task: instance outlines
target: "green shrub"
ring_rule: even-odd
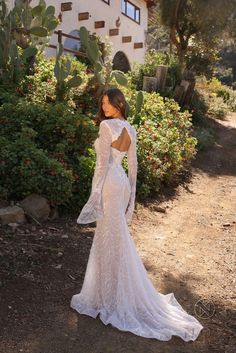
[[[220,119],[224,119],[226,115],[229,111],[230,110],[227,104],[225,103],[223,98],[216,95],[215,96],[211,95],[211,96],[209,99],[209,105],[208,114],[216,118]]]
[[[207,89],[218,97],[222,99],[222,100],[219,100],[219,104],[222,105],[222,101],[225,105],[223,109],[226,110],[236,111],[236,92],[231,88],[221,83],[217,78],[213,77],[212,79],[208,81],[208,85]]]
[[[209,147],[214,143],[215,139],[216,138],[215,133],[211,127],[207,126],[208,127],[200,126],[195,126],[194,128],[193,135],[197,140],[198,141],[197,145],[197,149],[199,150],[203,150]]]
[[[208,112],[209,107],[205,98],[203,94],[202,94],[197,90],[195,90],[195,91],[190,104],[190,109],[192,116],[192,120],[194,124],[203,125],[205,125],[207,110]]]
[[[90,182],[92,178],[92,172],[88,169],[85,174],[84,162],[82,157],[88,156],[88,163],[93,165],[95,158],[94,154],[91,157],[88,151],[94,140],[97,128],[95,128],[93,121],[90,116],[83,115],[80,110],[76,110],[64,103],[60,103],[50,104],[46,103],[36,104],[21,98],[16,104],[8,103],[3,104],[0,108],[1,123],[0,128],[1,150],[1,167],[0,182],[2,194],[9,199],[19,199],[33,192],[39,192],[45,194],[52,204],[63,204],[68,206],[68,202],[73,200],[73,195],[78,202],[77,207],[82,206],[83,202],[87,195]],[[82,188],[79,186],[81,181]]]
[[[14,86],[4,85],[0,85],[0,106],[5,103],[12,102],[12,101],[16,102],[19,98],[19,96],[17,92],[15,87]]]
[[[49,157],[45,151],[36,147],[36,146],[31,140],[27,139],[23,132],[16,141],[12,141],[5,138],[0,138],[1,160],[0,183],[3,187],[5,191],[5,196],[9,199],[18,199],[28,195],[33,192],[43,194],[50,200],[51,204],[61,204],[70,197],[72,193],[73,175],[71,171],[64,168],[59,161]]]
[[[48,58],[41,56],[38,59],[37,64],[34,75],[26,75],[19,85],[17,90],[21,95],[26,97],[28,101],[32,101],[36,103],[43,102],[56,102],[56,85],[57,81],[54,75],[55,58],[52,57]],[[66,93],[65,100],[70,102],[71,105],[74,105],[73,100],[79,93],[83,92],[88,80],[88,76],[86,72],[86,66],[74,58],[69,55],[64,55],[61,60],[65,62],[69,60],[71,67],[71,74],[68,78],[67,81],[73,76],[81,76],[83,81],[82,85],[78,87],[72,88]]]
[[[219,61],[219,63],[214,67],[214,76],[219,80],[223,83],[222,84],[233,87],[233,79],[234,81],[233,69],[231,66],[230,68],[228,67],[222,66]]]
[[[211,116],[216,118],[223,119],[229,111],[235,111],[236,103],[236,95],[234,91],[229,87],[222,84],[218,79],[214,77],[210,80],[208,80],[204,77],[200,77],[197,81],[196,88],[199,93],[203,98],[207,107],[207,113]]]
[[[33,192],[37,192],[45,195],[51,203],[61,205],[64,211],[77,212],[83,206],[89,195],[95,164],[95,151],[92,145],[98,132],[93,120],[97,109],[97,101],[87,88],[86,84],[89,80],[85,66],[74,62],[76,73],[85,76],[84,85],[71,90],[65,102],[59,103],[55,101],[55,86],[56,82],[53,75],[54,59],[41,59],[34,76],[26,76],[19,86],[6,91],[0,106],[0,139],[1,155],[0,190],[2,197],[10,199],[19,199]],[[138,135],[138,178],[137,191],[140,196],[146,196],[159,189],[162,182],[170,180],[178,173],[187,168],[196,151],[196,138],[191,136],[192,130],[191,116],[187,111],[181,112],[177,103],[170,99],[164,99],[157,93],[144,93],[144,103],[140,112],[135,112],[137,90],[133,88],[132,77],[129,77],[129,86],[121,88],[130,104],[129,121],[136,126]],[[14,101],[9,99],[12,93]],[[124,160],[125,169],[128,166]]]
[[[137,90],[141,90],[143,85],[143,76],[156,77],[156,70],[157,66],[161,65],[165,65],[169,66],[167,74],[166,82],[166,86],[174,87],[179,80],[180,79],[179,74],[179,69],[178,62],[175,56],[165,53],[159,52],[153,49],[146,52],[145,57],[145,64],[135,64],[132,70],[129,74],[133,88],[136,88]]]
[[[139,196],[146,196],[150,194],[154,191],[158,191],[162,182],[167,182],[180,172],[189,166],[190,161],[194,156],[196,152],[195,147],[197,143],[197,139],[191,136],[192,130],[191,116],[188,111],[180,112],[180,108],[174,100],[168,99],[163,99],[158,93],[150,93],[144,92],[144,103],[140,113],[140,123],[137,127],[138,141],[138,183],[137,188]],[[130,118],[131,123],[134,116],[135,106],[135,92],[127,89],[126,95],[129,101],[130,107]]]

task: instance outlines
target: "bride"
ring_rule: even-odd
[[[92,188],[90,196],[76,221],[81,224],[90,223],[96,221],[96,227],[83,284],[81,292],[72,296],[71,307],[80,313],[96,318],[98,314],[105,325],[110,324],[122,331],[129,331],[139,336],[166,341],[170,340],[173,335],[181,337],[185,341],[195,341],[203,327],[197,319],[185,312],[172,293],[165,295],[157,292],[149,278],[145,268],[138,254],[128,226],[131,222],[135,203],[137,168],[136,137],[136,130],[127,120],[125,112],[127,103],[122,92],[117,87],[106,91],[101,98],[99,106],[98,118],[99,126],[99,136],[94,143],[97,157],[95,170],[92,182]],[[128,177],[122,166],[122,159],[127,156],[128,170]]]

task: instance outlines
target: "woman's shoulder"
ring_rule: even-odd
[[[105,119],[101,121],[99,125],[99,129],[103,129],[105,126],[105,128],[109,128],[110,130],[111,126],[108,120],[109,119]]]
[[[130,129],[134,136],[136,137],[137,133],[136,128],[128,122],[127,122]]]
[[[105,119],[101,121],[100,126],[100,127],[105,126],[110,127],[108,128],[112,131],[120,130],[123,126],[127,126],[129,130],[130,130],[134,137],[135,136],[136,138],[137,132],[134,126],[130,124],[127,120],[115,119]]]

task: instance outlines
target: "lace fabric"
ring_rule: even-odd
[[[125,216],[128,224],[131,224],[135,206],[136,183],[137,177],[137,165],[136,142],[136,130],[128,122],[118,119],[114,119],[114,121],[109,121],[105,120],[100,123],[99,130],[99,137],[95,142],[95,147],[97,156],[94,175],[92,181],[92,186],[91,193],[88,200],[81,211],[76,223],[86,224],[97,221],[104,216],[102,193],[103,186],[109,169],[117,162],[121,165],[122,158],[127,154],[128,172],[128,176],[131,192]],[[112,142],[118,138],[124,126],[126,127],[131,138],[131,143],[127,153],[118,151],[111,147]],[[120,157],[116,158],[118,154]]]
[[[80,223],[87,223],[96,220],[96,228],[90,252],[82,289],[78,294],[73,295],[70,306],[78,312],[96,318],[99,314],[101,320],[105,325],[110,324],[122,331],[129,331],[139,336],[166,341],[170,340],[173,335],[181,337],[185,341],[195,341],[203,327],[197,319],[187,313],[178,302],[173,293],[164,295],[157,292],[150,280],[147,272],[139,256],[129,230],[128,224],[131,220],[134,209],[136,188],[137,168],[136,143],[136,130],[127,122],[113,119],[108,121],[104,121],[100,124],[99,137],[95,143],[97,158],[96,166],[92,184],[91,194],[78,219]],[[122,160],[126,154],[111,147],[112,141],[116,140],[125,126],[131,137],[131,144],[127,153],[128,169],[128,177],[121,164]]]

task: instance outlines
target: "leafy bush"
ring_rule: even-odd
[[[46,102],[56,102],[56,85],[57,81],[54,75],[55,57],[46,58],[42,56],[38,57],[37,64],[34,75],[28,75],[24,77],[17,89],[18,93],[25,97],[29,100],[38,103],[43,101]],[[69,55],[65,55],[60,59],[64,62],[69,62],[71,66],[71,74],[68,78],[67,81],[72,77],[77,76],[81,76],[83,83],[80,87],[71,88],[66,94],[65,99],[67,101],[72,105],[74,104],[73,101],[77,95],[83,91],[86,84],[88,80],[88,76],[86,72],[86,66],[78,61],[74,58]]]
[[[135,64],[132,71],[129,74],[131,78],[131,82],[134,88],[141,91],[143,84],[143,76],[156,77],[156,69],[158,65],[167,65],[169,66],[167,74],[166,83],[167,86],[174,87],[180,78],[179,75],[179,69],[178,62],[176,57],[165,53],[159,52],[153,49],[146,52],[145,57],[145,64]]]
[[[5,191],[4,198],[13,199],[17,199],[28,195],[34,192],[44,195],[50,200],[51,204],[61,204],[71,196],[72,192],[72,184],[74,180],[73,175],[71,170],[67,170],[62,166],[60,162],[53,158],[50,158],[44,150],[38,148],[28,137],[27,139],[23,131],[22,134],[19,134],[19,138],[13,142],[5,138],[0,138],[1,159],[0,182]]]
[[[235,111],[235,107],[236,103],[235,104],[236,93],[231,88],[227,86],[222,84],[218,79],[214,77],[210,80],[205,80],[207,79],[202,76],[198,82],[197,87],[201,93],[205,95],[205,99],[208,101],[209,107],[209,113],[217,117],[222,118],[225,116],[228,111]]]
[[[206,148],[212,144],[215,139],[215,135],[214,131],[207,118],[209,116],[220,119],[224,119],[224,118],[229,111],[236,111],[236,92],[229,87],[222,84],[217,78],[213,77],[212,79],[208,80],[203,76],[198,78],[196,85],[196,89],[190,106],[190,110],[192,114],[194,127],[194,131],[193,135],[197,138],[198,142],[197,148],[202,149]]]
[[[222,97],[217,97],[217,95],[214,96],[212,95],[209,100],[209,105],[208,114],[219,119],[224,119],[226,115],[229,111],[229,108]]]
[[[144,102],[140,114],[140,121],[137,126],[138,142],[138,183],[137,187],[139,196],[146,196],[150,194],[154,191],[158,191],[162,182],[167,182],[173,178],[176,174],[188,167],[191,160],[194,156],[196,152],[195,147],[197,143],[197,139],[191,136],[192,130],[191,115],[186,111],[180,113],[180,108],[174,100],[168,99],[163,99],[158,93],[148,93],[144,92]],[[135,107],[135,91],[127,90],[126,95],[129,101],[130,109],[130,121],[133,122]]]
[[[195,90],[195,91],[190,104],[190,109],[192,116],[193,122],[194,124],[203,125],[205,124],[206,116],[209,107],[207,103],[203,94],[202,94],[197,90]]]
[[[199,98],[204,104],[206,108],[204,114],[208,114],[216,118],[223,119],[229,111],[235,111],[235,107],[236,105],[235,100],[236,96],[234,91],[228,87],[222,84],[218,79],[214,78],[208,80],[204,77],[199,77],[196,84],[196,89],[197,93],[191,104],[191,109],[194,109],[194,106]]]
[[[216,94],[217,97],[222,98],[223,101],[226,105],[228,109],[232,111],[236,111],[236,92],[229,87],[221,83],[217,78],[213,77],[212,79],[208,81],[208,90],[214,94]]]
[[[193,136],[197,139],[198,143],[197,146],[198,150],[203,150],[207,148],[213,144],[215,140],[216,137],[214,132],[212,128],[208,126],[207,127],[203,126],[196,126],[194,127]]]
[[[220,62],[216,65],[215,64],[214,72],[214,76],[224,84],[224,85],[233,86],[234,78],[233,72],[233,68],[231,67],[227,67],[223,66]]]
[[[189,46],[188,51],[188,56],[187,54],[185,58],[186,64],[186,69],[189,70],[195,74],[193,75],[204,75],[209,78],[212,77],[213,71],[213,67],[218,61],[219,60],[218,55],[218,51],[215,47],[210,45],[211,46],[206,47],[205,43],[199,41],[196,43],[195,41],[194,45]]]
[[[0,103],[0,145],[2,152],[0,159],[1,166],[0,181],[2,197],[10,199],[19,199],[33,192],[38,192],[45,195],[51,203],[61,205],[70,212],[78,212],[78,208],[82,207],[86,201],[91,188],[91,183],[95,165],[95,151],[93,147],[93,142],[97,133],[93,120],[97,107],[97,102],[86,85],[89,81],[85,65],[71,60],[76,74],[84,76],[83,85],[72,89],[64,102],[60,103],[55,100],[55,89],[56,81],[53,74],[54,64],[54,59],[39,58],[34,76],[26,76],[18,87],[6,91]],[[146,196],[153,192],[158,190],[162,182],[168,181],[178,173],[187,168],[196,151],[195,147],[197,142],[195,138],[191,136],[192,130],[191,116],[187,111],[181,112],[177,103],[170,99],[164,99],[157,93],[144,93],[144,103],[140,111],[136,111],[136,101],[137,91],[133,87],[132,77],[129,77],[129,86],[122,89],[130,104],[129,121],[136,126],[138,134],[138,160],[139,166],[137,191],[140,196]],[[9,98],[14,96],[14,102]],[[125,169],[128,166],[124,160]]]
[[[83,156],[88,156],[87,164],[93,165],[96,156],[89,154],[87,150],[94,140],[96,130],[92,118],[83,115],[80,110],[76,110],[64,103],[60,103],[50,104],[46,103],[36,104],[21,98],[16,104],[10,103],[3,104],[0,108],[1,123],[0,128],[1,150],[1,167],[0,179],[1,191],[5,197],[10,198],[19,199],[33,192],[39,192],[45,194],[52,204],[62,204],[66,205],[75,197],[78,206],[83,204],[92,176],[91,168],[85,171]],[[80,188],[80,178],[83,186],[84,187]]]

